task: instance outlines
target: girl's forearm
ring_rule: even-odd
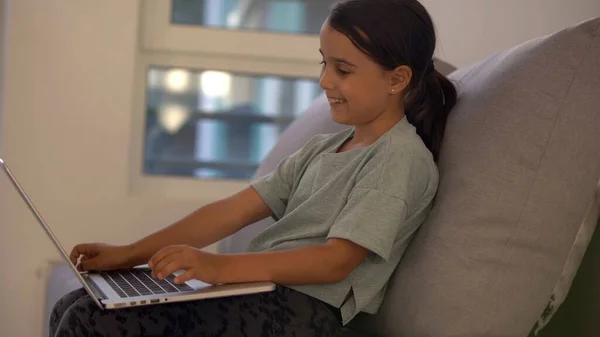
[[[198,248],[202,248],[233,234],[245,226],[269,216],[272,212],[254,189],[250,187],[233,196],[210,204],[200,208],[184,218],[165,228],[145,237],[129,246],[132,253],[131,265],[145,264],[157,252],[165,246],[174,245],[188,245]]]
[[[219,255],[221,269],[218,275],[218,283],[234,283],[264,281],[269,281],[279,284],[292,285],[337,283],[346,278],[350,271],[350,267],[345,264],[344,257],[334,246],[325,245],[282,251],[255,253],[224,255]]]

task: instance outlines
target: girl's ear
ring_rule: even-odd
[[[396,93],[400,93],[404,92],[409,85],[412,79],[413,74],[411,68],[405,65],[397,67],[390,72],[389,82],[390,86],[390,93],[394,94]]]

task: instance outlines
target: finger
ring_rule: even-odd
[[[73,260],[71,260],[75,267],[78,271],[82,271],[81,265],[81,261],[87,258],[81,254],[73,263]]]
[[[151,267],[152,272],[152,276],[156,278],[158,273],[163,270],[165,266],[173,260],[174,258],[179,252],[175,250],[171,250],[171,251],[162,256],[155,264],[154,262],[154,267]]]
[[[95,245],[89,244],[80,244],[75,246],[72,250],[70,255],[70,259],[73,264],[76,264],[78,259],[81,255],[92,256],[96,254],[96,250],[92,248]]]
[[[77,264],[77,261],[79,257],[81,254],[79,250],[80,250],[82,245],[76,245],[72,250],[69,256],[70,260],[74,265]]]
[[[90,258],[86,259],[82,259],[79,266],[80,270],[83,271],[99,270],[100,264],[101,266],[99,259],[97,258]]]
[[[161,280],[172,274],[174,272],[180,269],[183,269],[184,267],[182,263],[181,259],[173,259],[166,265],[165,265],[163,269],[157,273],[158,278]]]
[[[195,273],[191,268],[181,275],[176,277],[174,280],[176,284],[181,284],[185,282],[190,280],[195,279]]]
[[[161,260],[170,255],[180,250],[180,246],[168,246],[164,248],[163,248],[156,253],[148,262],[149,267],[153,269],[155,269]]]
[[[170,264],[174,262],[175,261],[180,261],[182,260],[179,253],[174,253],[172,254],[167,256],[160,261],[157,266],[153,269],[153,273],[152,273],[155,278],[159,278],[164,277],[168,275],[165,268]]]

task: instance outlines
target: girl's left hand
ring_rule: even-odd
[[[148,264],[152,271],[152,276],[161,280],[178,270],[185,270],[185,273],[175,278],[175,282],[179,284],[192,279],[196,279],[209,284],[216,284],[221,269],[221,265],[218,260],[219,256],[205,252],[187,245],[174,245],[165,247],[156,253],[150,260]]]

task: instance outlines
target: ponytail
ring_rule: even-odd
[[[413,78],[404,96],[404,108],[408,121],[415,126],[419,135],[437,162],[440,152],[448,115],[456,103],[457,92],[453,84],[443,75],[434,69],[433,59],[437,39],[434,25],[428,10],[417,0],[340,0],[333,6],[327,21],[332,28],[348,37],[356,47],[386,70],[393,70],[402,64],[412,68]]]
[[[416,82],[408,92],[405,98],[405,113],[408,120],[416,129],[418,134],[432,154],[435,161],[439,159],[441,148],[446,126],[448,115],[455,105],[457,100],[457,92],[455,87],[451,81],[432,67],[428,72],[427,70],[421,80]]]

